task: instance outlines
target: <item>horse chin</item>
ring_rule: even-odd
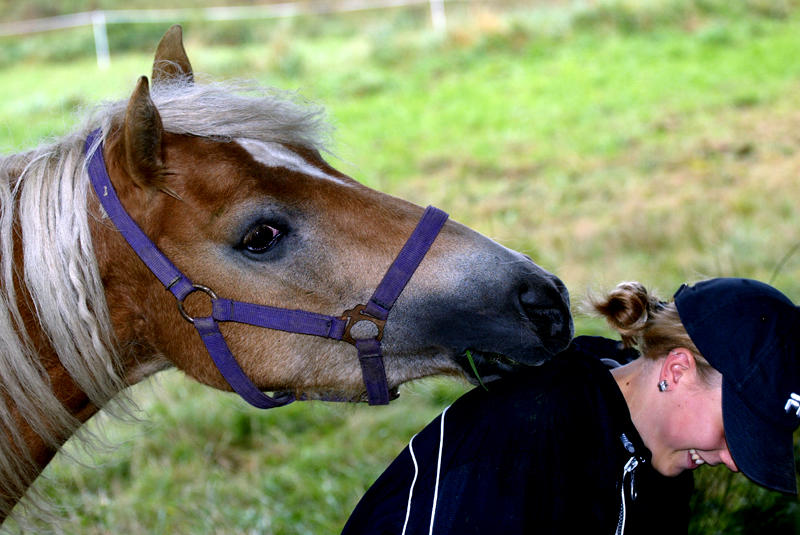
[[[389,400],[392,401],[399,398],[399,387],[395,386],[396,387],[390,387],[388,391],[389,393]],[[368,403],[368,395],[366,391],[363,391],[356,399],[350,400],[354,402],[359,402]]]
[[[469,382],[474,385],[485,383],[509,376],[522,369],[532,368],[532,364],[519,362],[505,355],[501,354],[469,349],[458,355],[453,359],[457,365],[461,368],[464,375]]]
[[[295,398],[299,400],[308,401],[323,401],[338,402],[355,403],[368,402],[368,393],[364,391],[354,394],[352,392],[330,391],[319,390],[321,391],[298,391],[294,392]],[[399,387],[389,387],[389,400],[396,400],[399,396]]]

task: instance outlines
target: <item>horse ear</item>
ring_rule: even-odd
[[[193,83],[193,71],[189,60],[184,48],[182,38],[182,27],[179,25],[173,25],[163,36],[158,45],[156,50],[152,73],[152,79],[154,84],[180,79]]]
[[[162,140],[163,128],[161,119],[157,109],[150,96],[149,87],[147,77],[141,76],[138,81],[137,85],[128,103],[125,115],[123,134],[123,145],[125,153],[125,162],[128,173],[136,184],[143,189],[157,188],[162,189],[165,185],[164,177],[166,173],[162,157]]]

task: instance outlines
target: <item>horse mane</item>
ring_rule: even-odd
[[[303,100],[295,93],[262,86],[253,81],[241,80],[195,84],[187,78],[179,78],[152,84],[151,97],[158,109],[165,130],[172,133],[193,135],[227,141],[239,138],[248,138],[269,142],[276,142],[324,150],[328,137],[329,130],[323,109]],[[126,100],[110,103],[98,108],[91,123],[98,125],[102,124],[105,134],[112,123],[121,121],[127,104]]]
[[[87,432],[79,431],[81,423],[58,401],[22,318],[15,284],[23,283],[41,328],[65,369],[96,406],[105,407],[132,407],[129,400],[119,394],[126,386],[98,267],[93,250],[87,206],[89,184],[83,152],[85,139],[92,129],[102,128],[104,138],[122,125],[128,100],[102,103],[86,113],[81,126],[64,137],[24,153],[0,157],[0,393],[0,512],[6,517],[38,474],[37,466],[25,447],[20,420],[56,449],[72,434],[89,443]],[[264,87],[248,80],[197,84],[186,78],[155,84],[150,92],[167,132],[200,136],[227,142],[241,137],[289,144],[324,150],[328,127],[321,109],[300,100],[295,94]],[[29,494],[24,504],[46,514],[46,504],[39,503],[34,492]],[[15,265],[15,253],[21,247],[24,260],[22,267]]]

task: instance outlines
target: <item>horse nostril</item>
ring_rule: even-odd
[[[533,324],[540,336],[549,340],[570,339],[572,332],[572,323],[569,308],[569,299],[567,289],[561,280],[553,276],[552,279],[543,283],[540,279],[535,285],[526,280],[520,288],[519,299],[524,314]]]
[[[561,309],[568,303],[568,294],[566,288],[560,279],[553,277],[552,279],[543,281],[539,280],[534,285],[529,281],[523,281],[520,290],[519,297],[523,308],[542,309],[554,308]]]

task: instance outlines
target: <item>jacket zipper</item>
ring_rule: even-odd
[[[635,457],[631,457],[625,465],[623,470],[621,490],[621,503],[617,528],[615,534],[618,535],[623,535],[626,521],[626,511],[625,482],[627,474],[631,474],[630,481],[630,493],[631,499],[635,499],[636,495],[636,492],[634,488],[634,470],[638,467],[639,462]]]
[[[624,535],[627,512],[625,490],[626,492],[626,478],[630,473],[629,483],[630,481],[629,492],[631,500],[635,500],[637,496],[637,492],[635,488],[635,471],[640,463],[636,456],[631,456],[625,465],[623,469],[620,491],[621,502],[617,527],[614,535]],[[635,452],[632,444],[623,433],[621,438],[625,448],[631,453]]]

